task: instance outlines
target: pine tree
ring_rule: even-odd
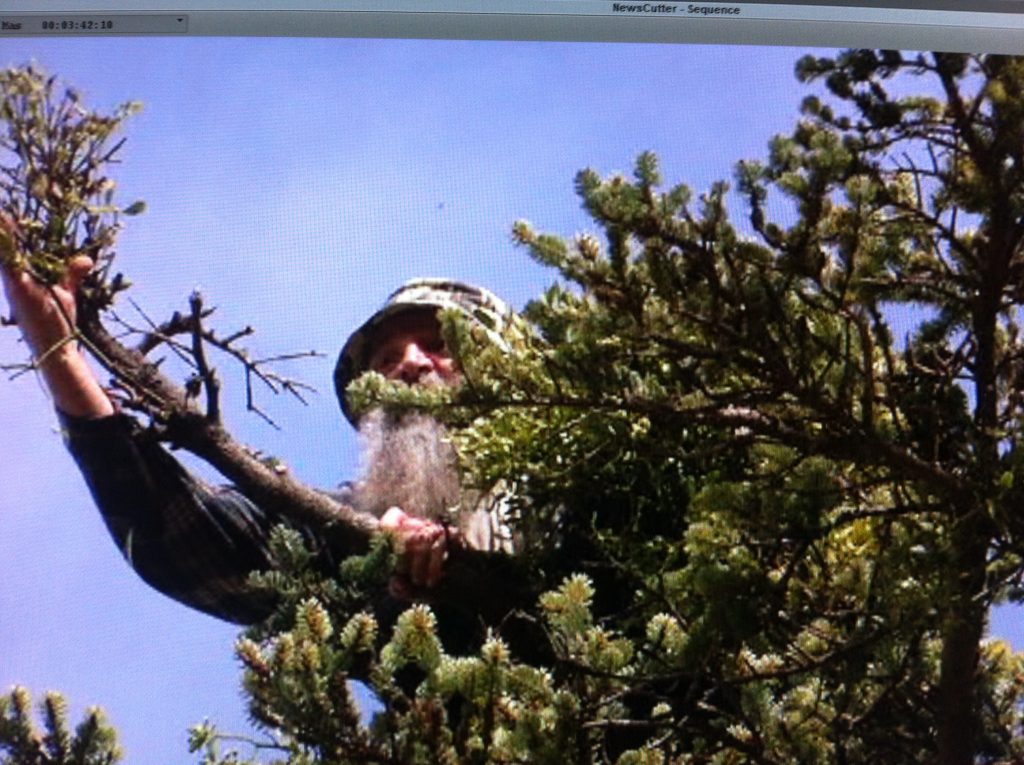
[[[799,60],[796,75],[813,90],[792,133],[772,139],[766,161],[739,161],[732,190],[724,181],[697,198],[685,184],[666,188],[654,153],[640,155],[632,178],[582,171],[575,187],[596,228],[570,241],[518,222],[514,238],[558,277],[495,346],[458,314],[443,314],[444,333],[465,374],[457,391],[406,389],[369,374],[352,386],[352,404],[424,409],[452,424],[467,483],[512,494],[515,525],[529,545],[515,560],[469,560],[470,572],[504,567],[483,593],[467,587],[457,559],[446,592],[393,618],[375,611],[374,594],[386,580],[391,553],[382,541],[326,577],[296,536],[281,529],[273,540],[282,568],[261,579],[282,595],[277,613],[238,642],[251,712],[269,737],[225,753],[232,740],[207,723],[193,730],[192,745],[210,764],[270,756],[287,763],[866,763],[1008,763],[1024,761],[1024,657],[982,636],[991,604],[1021,601],[1024,464],[1020,457],[1024,355],[1019,326],[1024,270],[1024,62],[1016,58],[859,50]],[[351,677],[369,683],[384,707],[367,726],[352,703]],[[489,599],[482,636],[450,629],[452,621],[483,610]]]
[[[87,710],[85,718],[72,733],[68,725],[67,702],[61,694],[54,692],[48,693],[38,707],[46,732],[39,731],[32,721],[32,701],[28,690],[20,686],[14,688],[7,697],[0,697],[0,761],[6,765],[113,765],[121,760],[122,753],[117,743],[116,731],[107,723],[104,713],[96,708]]]

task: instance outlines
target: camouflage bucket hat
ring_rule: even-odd
[[[461,282],[438,278],[418,278],[408,282],[390,295],[383,306],[350,336],[341,351],[334,372],[335,391],[344,414],[353,425],[357,425],[357,419],[351,411],[346,400],[345,391],[348,385],[367,370],[371,353],[370,340],[374,332],[386,322],[401,314],[426,308],[435,310],[456,309],[484,330],[497,346],[506,347],[502,334],[513,313],[506,303],[488,290]]]

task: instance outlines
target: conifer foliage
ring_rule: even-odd
[[[641,154],[631,178],[581,171],[575,186],[595,230],[570,240],[517,222],[514,239],[556,274],[556,283],[507,329],[504,348],[491,345],[457,314],[441,317],[446,337],[465,373],[456,391],[403,389],[370,374],[351,387],[353,404],[424,408],[452,424],[467,483],[508,493],[527,550],[513,562],[532,587],[532,598],[509,600],[508,618],[485,624],[479,639],[445,640],[446,603],[417,604],[390,621],[374,610],[391,555],[382,542],[326,578],[295,535],[280,530],[273,540],[282,568],[260,580],[282,595],[277,613],[238,642],[251,713],[268,738],[239,743],[207,722],[192,731],[192,748],[208,763],[672,763],[1011,763],[1024,761],[1024,656],[984,637],[988,610],[995,602],[1024,602],[1024,459],[1017,453],[1024,423],[1024,349],[1020,327],[1024,255],[1024,62],[1016,58],[858,50],[799,60],[795,71],[810,91],[792,133],[772,138],[766,160],[738,162],[733,187],[723,181],[697,197],[686,185],[665,186],[655,154]],[[383,707],[368,724],[353,705],[351,678],[368,683]]]
[[[32,721],[32,699],[26,688],[14,687],[7,697],[0,697],[0,762],[16,765],[113,765],[121,760],[122,754],[118,745],[115,730],[108,724],[102,711],[94,708],[87,710],[85,718],[73,732],[69,729],[67,702],[61,694],[54,692],[48,693],[38,708],[45,729],[41,732]]]

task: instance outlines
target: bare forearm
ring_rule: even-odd
[[[45,382],[51,393],[55,407],[65,413],[76,417],[94,419],[112,415],[115,411],[110,399],[96,378],[85,358],[75,343],[71,341],[58,348],[38,357],[38,363]]]
[[[75,340],[76,313],[75,292],[93,266],[88,257],[78,257],[69,262],[67,274],[59,285],[45,285],[27,272],[0,265],[0,277],[9,306],[58,409],[73,416],[94,419],[111,415],[115,411],[111,401],[96,378]],[[0,213],[0,244],[5,233],[10,238],[12,224]]]

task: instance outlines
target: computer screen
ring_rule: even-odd
[[[758,242],[757,225],[738,178],[737,162],[769,164],[775,136],[789,136],[808,115],[808,98],[837,101],[827,76],[800,79],[796,67],[805,57],[830,58],[849,48],[899,50],[905,61],[937,51],[1010,55],[1020,50],[1024,15],[999,2],[967,12],[952,4],[656,3],[556,0],[528,3],[329,3],[251,7],[244,3],[130,4],[4,3],[0,10],[0,66],[54,77],[55,98],[70,87],[80,108],[109,114],[128,101],[142,105],[119,129],[120,146],[109,171],[121,209],[141,200],[137,215],[121,215],[114,270],[132,282],[103,319],[111,334],[132,345],[175,315],[188,315],[191,295],[200,295],[217,338],[229,338],[279,376],[263,383],[228,353],[216,356],[223,422],[233,436],[308,485],[331,490],[363,474],[365,455],[334,394],[335,366],[343,346],[401,285],[426,277],[485,287],[518,312],[556,283],[575,295],[581,288],[535,256],[521,223],[569,241],[590,233],[607,249],[616,232],[580,201],[588,177],[632,183],[645,151],[657,156],[660,194],[683,182],[691,189],[695,216],[720,180],[730,184],[726,206],[741,237]],[[73,721],[90,705],[101,705],[119,731],[128,762],[188,761],[187,728],[208,719],[221,730],[255,736],[240,690],[241,669],[233,648],[240,626],[160,593],[131,569],[145,569],[145,544],[133,548],[102,513],[65,441],[68,431],[44,375],[24,365],[33,355],[16,326],[0,330],[0,456],[0,689],[60,690],[70,699]],[[930,310],[924,297],[886,307],[893,352],[900,355]],[[986,632],[1024,650],[1021,611],[1002,589]],[[893,80],[892,93],[943,99],[942,78],[905,71]],[[785,228],[806,215],[797,200],[775,190],[759,214]],[[190,354],[188,333],[158,352],[173,378],[202,387],[180,357]],[[210,485],[229,482],[185,448],[167,452]],[[126,415],[142,418],[99,365],[90,362],[101,385]],[[894,160],[910,171],[936,160],[919,147]],[[273,394],[285,378],[310,384],[299,397]],[[704,698],[690,712],[704,715],[727,699]],[[750,433],[737,415],[726,424],[740,441]],[[964,381],[965,411],[974,412],[977,390]],[[919,470],[948,459],[941,444]],[[94,446],[84,461],[102,465],[104,445]],[[967,229],[982,217],[965,211],[957,224]],[[145,503],[128,485],[121,504]],[[9,142],[3,164],[16,163],[17,148]],[[362,690],[365,710],[383,702]],[[926,234],[904,233],[927,251]],[[949,359],[978,349],[951,347]],[[762,403],[752,395],[745,405],[757,413]],[[970,425],[942,422],[942,433]],[[1004,433],[998,453],[1012,450]],[[927,541],[911,547],[925,557]]]

